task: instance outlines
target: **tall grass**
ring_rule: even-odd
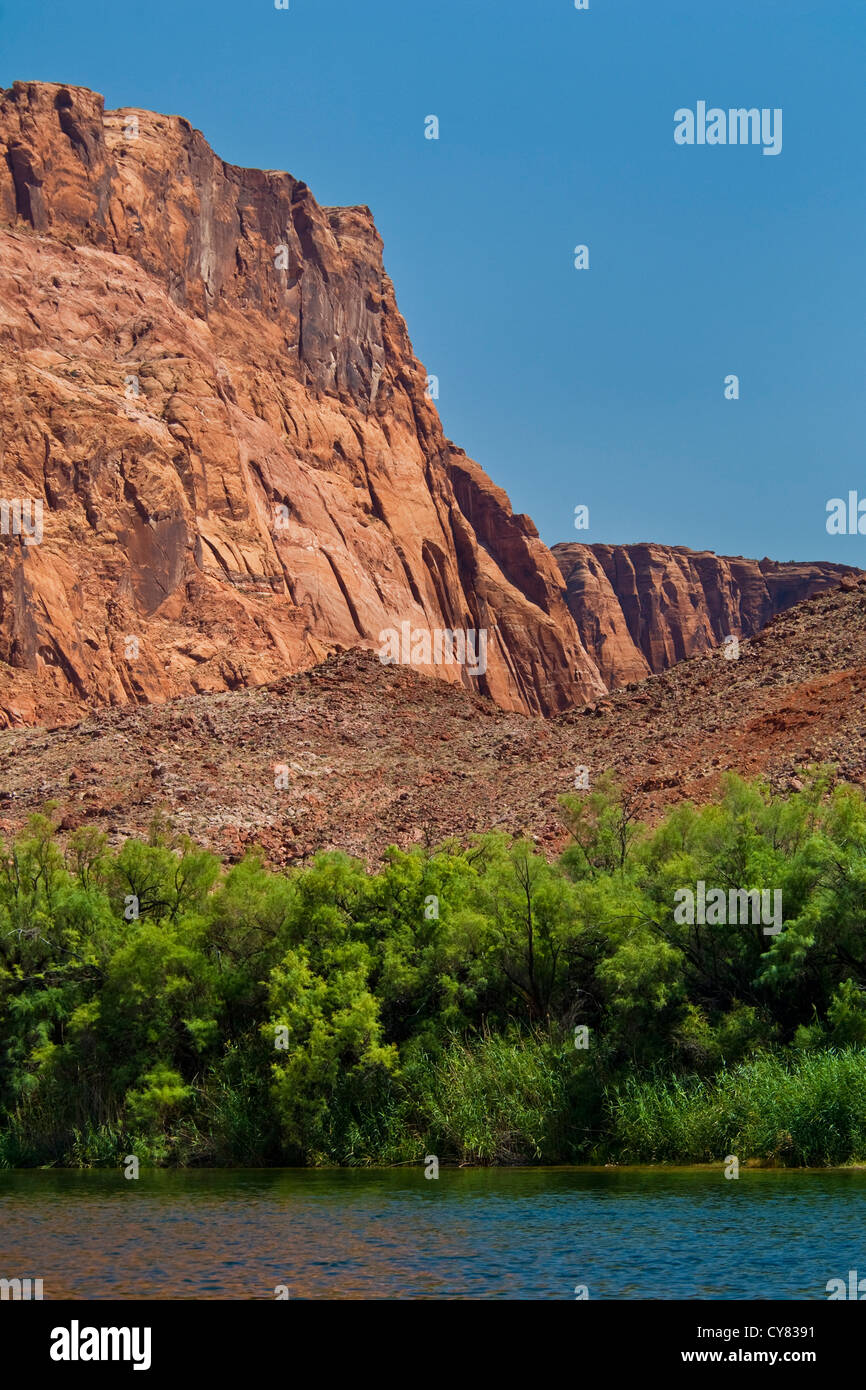
[[[440,1052],[415,1055],[396,1076],[378,1075],[365,1087],[339,1088],[332,1102],[318,1152],[307,1155],[307,1162],[357,1165],[418,1163],[428,1154],[435,1154],[441,1162],[467,1164],[521,1164],[574,1162],[586,1157],[599,1120],[600,1090],[574,1044],[517,1032],[507,1035],[485,1033],[469,1040],[454,1036]]]
[[[577,1161],[588,1148],[599,1097],[590,1072],[572,1045],[524,1035],[508,1037],[491,1033],[469,1043],[455,1039],[432,1066],[415,1068],[412,1078],[416,1092],[416,1101],[430,1150],[442,1157],[466,1163],[552,1163]]]
[[[720,1073],[711,1080],[659,1076],[646,1080],[632,1080],[608,1092],[608,1143],[613,1154],[624,1162],[691,1162],[718,1161],[731,1154],[742,1160],[755,1159],[787,1166],[825,1166],[866,1159],[866,1049],[845,1049],[783,1056],[767,1054]]]

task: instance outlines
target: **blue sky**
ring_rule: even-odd
[[[418,355],[440,379],[439,407],[446,430],[535,519],[544,540],[656,541],[749,555],[866,563],[866,537],[827,535],[825,502],[853,489],[866,496],[864,378],[866,366],[866,160],[866,2],[858,0],[591,0],[585,12],[567,0],[295,0],[282,12],[269,0],[151,0],[148,4],[0,0],[0,84],[35,78],[84,85],[104,93],[108,107],[132,105],[185,115],[229,162],[287,170],[306,181],[322,204],[369,204],[385,241],[385,258]],[[776,158],[755,147],[680,147],[674,143],[674,111],[704,100],[711,106],[783,108],[783,150]],[[590,506],[590,530],[573,530],[575,505]],[[589,245],[590,269],[574,270],[575,245]],[[724,399],[725,377],[740,377],[740,400]],[[424,139],[425,116],[439,117],[440,140]]]

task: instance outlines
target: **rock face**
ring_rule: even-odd
[[[586,647],[593,656],[605,682],[612,689],[666,669],[685,658],[712,649],[729,636],[751,637],[783,610],[826,589],[837,587],[844,576],[859,574],[852,567],[821,562],[811,563],[759,561],[652,544],[622,545],[560,543],[552,549],[566,583],[568,605]]]
[[[564,601],[561,576],[528,517],[514,515],[504,493],[445,438],[382,261],[382,244],[367,207],[321,208],[306,185],[285,173],[236,168],[221,161],[187,121],[139,110],[104,111],[101,97],[83,88],[18,82],[0,99],[0,505],[0,723],[69,722],[91,706],[141,703],[261,684],[355,646],[379,648],[384,630],[486,630],[487,672],[472,677],[460,663],[421,667],[520,712],[549,713],[594,700],[605,688]]]

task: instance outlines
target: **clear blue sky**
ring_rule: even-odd
[[[866,537],[826,534],[825,501],[854,489],[866,496],[864,380],[866,369],[866,157],[866,0],[591,0],[587,12],[564,0],[296,0],[284,12],[265,0],[148,0],[147,4],[0,0],[0,82],[35,78],[85,85],[104,93],[108,107],[132,105],[186,115],[225,160],[287,171],[306,181],[322,204],[370,204],[385,242],[386,261],[418,355],[440,379],[439,407],[446,430],[535,520],[545,540],[656,541],[749,555],[866,563]],[[783,108],[783,153],[766,158],[758,147],[676,147],[673,111],[701,101],[721,107]],[[590,531],[573,531],[577,503],[590,505]],[[590,270],[573,269],[573,247],[589,244]],[[739,375],[741,399],[724,400],[724,378]],[[424,139],[424,119],[440,119],[440,140]]]

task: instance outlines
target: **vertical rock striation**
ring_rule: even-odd
[[[612,689],[668,668],[680,660],[715,647],[728,636],[747,637],[755,634],[780,612],[825,589],[837,587],[844,575],[859,573],[851,567],[822,562],[811,563],[760,561],[652,544],[623,545],[559,543],[551,550],[565,579],[568,605],[588,651],[592,654],[606,684]]]

